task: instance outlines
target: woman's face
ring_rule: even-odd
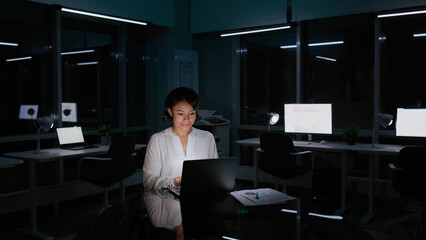
[[[172,107],[172,109],[168,108],[168,112],[173,119],[173,127],[174,129],[180,131],[178,132],[188,133],[190,132],[194,123],[196,119],[196,111],[189,103],[185,101],[181,101],[176,104],[176,105]]]

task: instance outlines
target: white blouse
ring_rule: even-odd
[[[185,155],[183,148],[178,135],[173,132],[171,127],[166,129],[151,136],[147,146],[143,168],[143,184],[146,190],[165,188],[173,185],[174,178],[181,176],[182,172],[183,161],[188,160],[218,158],[215,140],[213,136],[210,132],[198,129],[193,127],[188,136],[187,150]]]

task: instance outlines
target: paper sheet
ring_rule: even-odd
[[[264,205],[281,204],[287,202],[287,201],[297,199],[284,193],[268,188],[258,188],[260,189],[255,189],[243,190],[231,192],[231,195],[236,198],[239,202],[245,206],[259,206]]]

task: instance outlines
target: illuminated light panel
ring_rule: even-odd
[[[0,41],[0,45],[9,46],[19,46],[19,44],[17,43],[1,42]]]
[[[96,61],[94,62],[83,62],[75,64],[78,66],[91,65],[95,65],[99,63]]]
[[[283,212],[290,213],[297,213],[297,210],[287,209],[282,209],[279,211]]]
[[[96,51],[92,49],[93,50],[86,50],[78,51],[66,52],[62,52],[61,55],[68,55],[77,54],[88,53]]]
[[[376,17],[381,18],[391,17],[404,16],[411,15],[422,14],[426,13],[426,10],[420,10],[418,11],[402,12],[398,13],[382,14],[381,14]]]
[[[110,16],[101,14],[94,13],[82,11],[71,9],[65,8],[61,8],[61,11],[78,14],[89,16],[106,19],[112,20],[129,23],[141,25],[146,25],[148,24],[144,22],[127,19],[115,17]]]
[[[343,218],[342,216],[336,215],[328,215],[313,213],[309,212],[311,213],[308,213],[308,215],[313,216],[324,218],[338,220],[342,220]]]
[[[232,240],[239,240],[239,239],[225,236],[222,236],[223,239]]]
[[[320,56],[316,56],[316,58],[325,60],[330,61],[336,62],[336,59],[326,57]]]
[[[413,37],[426,37],[426,33],[416,33],[418,34],[413,34]]]
[[[331,42],[327,42],[315,43],[311,43],[307,45],[311,47],[314,46],[319,46],[334,45],[342,44],[345,42],[341,41],[333,41]]]
[[[333,41],[331,42],[314,43],[311,43],[307,45],[311,47],[317,46],[321,46],[332,45],[344,44],[344,41]],[[297,47],[297,45],[283,45],[279,47],[282,49],[298,48]]]
[[[245,31],[238,32],[232,33],[221,34],[220,36],[223,37],[225,37],[239,35],[249,34],[262,32],[273,31],[279,30],[288,29],[291,27],[289,26],[281,26],[283,27],[279,27],[269,28],[261,29]]]
[[[286,49],[297,48],[297,45],[284,45],[279,47],[282,49]]]
[[[27,56],[27,57],[14,58],[10,59],[6,59],[6,62],[11,62],[15,61],[28,60],[33,58],[31,56]]]

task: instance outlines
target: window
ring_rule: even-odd
[[[39,104],[38,115],[40,117],[52,114],[53,104],[52,94],[51,43],[51,32],[50,28],[45,26],[51,26],[50,8],[43,5],[26,1],[23,1],[18,4],[14,3],[6,3],[2,8],[9,9],[0,15],[0,25],[2,30],[0,34],[0,69],[1,76],[0,79],[0,118],[2,122],[2,126],[0,129],[0,137],[23,134],[33,134],[37,132],[31,120],[18,120],[20,104]],[[9,43],[16,46],[7,45]]]
[[[374,74],[374,17],[370,15],[356,15],[354,16],[349,16],[309,21],[305,30],[307,34],[305,48],[306,46],[306,54],[303,59],[305,64],[303,87],[303,102],[308,103],[333,103],[333,128],[342,128],[349,124],[356,124],[368,130],[372,125]]]
[[[96,128],[99,122],[111,123],[113,127],[118,127],[118,75],[117,71],[118,67],[117,52],[117,31],[115,26],[104,23],[98,23],[91,21],[80,20],[73,18],[63,17],[61,21],[62,71],[62,102],[73,102],[77,103],[77,108],[78,124],[86,128],[91,127]]]
[[[282,49],[281,46],[286,45],[294,45],[296,41],[295,29],[281,31],[262,34],[248,35],[241,37],[241,54],[242,58],[241,67],[241,113],[240,117],[242,125],[266,125],[267,121],[266,112],[274,112],[279,113],[282,117],[284,103],[296,102],[296,48],[288,49]],[[281,117],[277,125],[283,124]]]
[[[414,34],[426,33],[426,16],[425,14],[400,17],[388,18],[382,18],[382,67],[381,90],[381,99],[383,112],[391,114],[396,117],[396,108],[426,107],[426,98],[423,84],[425,76],[423,71],[426,65],[426,61],[424,57],[426,53],[426,38],[421,36],[417,37]],[[395,129],[393,125],[386,129]]]

